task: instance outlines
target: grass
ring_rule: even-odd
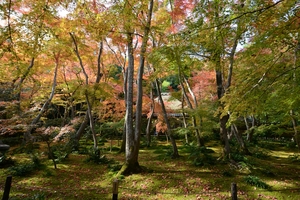
[[[218,162],[214,165],[205,165],[196,167],[190,158],[190,153],[185,146],[179,146],[179,151],[182,156],[178,159],[170,159],[169,154],[170,146],[164,141],[159,141],[155,147],[147,148],[142,148],[139,155],[139,161],[141,166],[147,167],[148,170],[140,174],[136,174],[126,177],[120,177],[119,186],[119,199],[185,199],[231,199],[230,194],[230,187],[232,182],[237,183],[239,199],[299,199],[300,185],[300,164],[289,159],[289,155],[295,155],[295,152],[284,149],[270,151],[267,158],[248,157],[237,167],[233,166],[227,163]],[[112,199],[112,184],[118,169],[124,160],[124,154],[118,154],[116,150],[111,152],[104,147],[110,146],[110,141],[104,145],[102,153],[109,159],[114,160],[114,163],[106,164],[94,164],[90,162],[85,162],[87,155],[76,154],[72,154],[64,161],[57,165],[58,169],[54,170],[52,161],[45,158],[42,160],[43,168],[36,170],[24,177],[14,176],[10,195],[11,199],[69,199],[67,200],[78,199],[86,200],[95,199]],[[19,163],[27,162],[31,159],[27,154],[21,153],[11,157]],[[3,190],[5,179],[9,172],[8,169],[0,169],[0,188]],[[216,158],[219,156],[220,148],[213,144],[214,152],[210,155]],[[117,147],[117,141],[113,141],[114,147]],[[209,143],[206,148],[210,149]]]

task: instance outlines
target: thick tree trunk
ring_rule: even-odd
[[[132,37],[133,37],[132,33],[127,33],[128,47],[128,66],[127,79],[128,81],[127,86],[126,107],[126,115],[125,119],[126,123],[126,132],[125,159],[125,163],[122,168],[119,172],[118,175],[127,175],[140,172],[140,168],[139,166],[137,153],[138,153],[137,149],[138,149],[135,142],[135,136],[133,128],[133,86],[134,66],[133,47],[132,43],[133,39]]]
[[[142,42],[140,56],[139,66],[137,80],[137,98],[136,105],[135,128],[135,132],[133,129],[133,85],[134,77],[133,79],[134,71],[134,67],[133,44],[133,37],[132,33],[128,32],[127,34],[128,44],[128,72],[127,97],[126,104],[127,102],[126,115],[126,122],[127,120],[126,129],[126,146],[125,150],[126,156],[126,161],[122,168],[118,174],[123,174],[125,175],[133,173],[137,173],[141,172],[141,168],[138,162],[138,156],[140,144],[141,127],[142,107],[142,102],[143,92],[142,87],[144,67],[146,49],[147,45],[148,37],[150,30],[151,21],[153,5],[153,0],[149,0],[149,5],[147,17],[147,22],[144,31],[144,36]]]

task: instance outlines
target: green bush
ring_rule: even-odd
[[[32,163],[25,163],[15,166],[11,167],[8,169],[11,174],[15,176],[24,176],[28,175],[33,171],[34,171],[35,167],[34,169],[34,164]]]
[[[245,155],[238,153],[232,153],[231,156],[232,159],[237,162],[247,162],[248,158],[247,160],[247,156],[246,158]]]
[[[50,156],[54,156],[52,157],[54,158],[56,162],[62,162],[67,159],[70,152],[70,150],[69,150],[67,145],[58,144],[56,145],[51,146],[51,151],[52,155],[48,155],[49,160],[50,159],[53,158]]]
[[[253,176],[249,175],[244,178],[244,179],[247,184],[258,187],[264,189],[270,189],[271,186],[270,186],[264,182],[259,178],[255,176]]]
[[[110,164],[109,163],[108,168],[111,172],[118,172],[122,167],[122,165],[118,164]]]
[[[38,155],[32,155],[31,158],[31,162],[28,162],[24,163],[14,166],[10,167],[8,170],[12,175],[19,176],[26,176],[28,175],[35,170],[40,169],[41,169],[43,165],[42,166],[40,159],[36,156]]]
[[[86,162],[91,162],[97,164],[109,164],[114,162],[114,161],[109,159],[104,155],[101,156],[100,153],[100,149],[96,149],[96,151],[93,147],[88,150],[88,156],[85,161]]]
[[[298,154],[292,154],[294,155],[289,155],[288,158],[290,161],[295,162],[300,162],[300,155]]]
[[[265,159],[271,156],[269,156],[269,155],[266,151],[260,150],[257,148],[255,148],[252,152],[252,156],[260,159]]]
[[[190,152],[189,159],[192,159],[195,166],[213,165],[214,165],[216,161],[216,159],[212,156],[209,154],[211,153],[215,152],[214,151],[205,147],[206,146],[199,147],[192,145],[188,145],[189,151]]]

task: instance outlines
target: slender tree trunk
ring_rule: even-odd
[[[151,128],[153,116],[154,115],[155,105],[153,93],[153,89],[152,88],[154,87],[152,87],[150,92],[151,104],[150,110],[150,114],[148,118],[146,130],[147,143],[147,147],[150,147],[151,143]],[[152,83],[151,85],[153,85]]]
[[[16,91],[15,98],[17,100],[18,104],[18,110],[21,111],[20,100],[21,102],[21,94],[23,82],[24,82],[32,68],[33,68],[35,59],[34,56],[31,60],[29,65],[27,69],[20,79],[18,83],[14,86],[14,90]]]
[[[293,110],[291,108],[290,113],[290,114],[292,121],[294,132],[294,138],[296,143],[298,147],[299,152],[300,150],[300,141],[299,134],[297,128],[298,124]],[[297,64],[299,55],[298,55],[300,51],[300,45],[299,38],[300,40],[300,35],[298,32],[298,42],[296,46],[295,45],[294,56],[294,70],[293,77],[295,85],[294,87],[296,86],[297,82],[296,69],[298,68]]]
[[[93,139],[94,145],[94,152],[100,156],[100,153],[98,147],[98,142],[94,127],[94,124],[92,112],[92,105],[94,101],[94,97],[91,102],[88,97],[88,93],[89,92],[85,91],[85,95],[86,101],[88,108],[86,112],[86,113],[88,116],[89,121]],[[79,51],[75,37],[72,33],[69,33],[73,42],[73,43],[75,46],[74,51],[78,59],[82,70],[85,77],[85,85],[89,85],[89,79],[88,75],[85,70]],[[102,76],[100,68],[100,62],[102,51],[102,42],[100,42],[99,53],[98,52],[97,63],[97,70],[96,83],[99,83]],[[84,128],[84,124],[86,127],[85,121],[81,124]],[[82,134],[76,134],[76,136],[80,136]]]
[[[178,72],[179,82],[181,86],[183,95],[187,103],[187,104],[192,111],[193,109],[193,107],[191,103],[189,97],[188,99],[187,93],[184,86],[183,82],[182,77],[184,77],[184,75],[181,71],[182,66],[181,65],[180,55],[175,55],[175,58],[177,62],[178,66]],[[192,116],[192,120],[193,126],[195,129],[195,134],[197,142],[197,146],[199,147],[201,146],[200,131],[197,126],[197,122],[195,116]],[[186,83],[188,83],[187,80]],[[189,87],[189,85],[186,86]],[[191,89],[190,92],[192,92]]]
[[[247,121],[247,119],[248,118],[244,117],[245,125],[246,123],[247,133],[247,141],[252,142],[253,138],[254,131],[255,125],[255,120],[254,116],[250,116],[251,120],[252,120],[251,124],[251,128],[249,125]]]
[[[184,97],[182,94],[182,100],[181,105],[182,109],[183,121],[184,128],[187,128],[186,115],[185,117],[184,106]],[[188,135],[187,131],[186,133],[185,131],[185,143],[188,144],[189,144]]]
[[[106,40],[107,45],[111,51],[112,51],[120,66],[122,66],[123,80],[123,91],[124,95],[125,107],[128,107],[126,106],[127,92],[127,71],[126,64],[127,56],[125,52],[121,53],[122,55],[121,57],[123,58],[123,54],[125,54],[124,57],[123,61],[118,57],[117,53],[114,48],[111,47],[107,41]],[[124,121],[122,137],[122,142],[121,147],[119,153],[125,152],[126,140],[126,118]],[[119,51],[121,52],[120,48]]]
[[[197,122],[195,117],[192,118],[193,122],[193,126],[197,129],[195,130],[196,132],[196,136],[198,147],[199,147],[202,145],[201,142],[200,134],[201,136],[201,131],[200,127],[197,127]],[[183,76],[185,82],[188,90],[190,94],[192,97],[194,104],[195,108],[198,108],[198,103],[195,95],[191,88],[189,83],[185,76]],[[199,126],[201,126],[201,121],[200,119],[200,122]],[[201,116],[199,117],[201,118]]]
[[[167,113],[165,108],[163,99],[162,99],[160,87],[157,79],[155,80],[158,93],[158,97],[160,101],[162,108],[163,112],[164,120],[167,126],[167,135],[170,139],[172,145],[173,151],[172,157],[174,158],[178,158],[179,156],[178,149],[174,138],[172,132],[171,126],[168,119]]]
[[[128,76],[128,67],[127,69],[123,68],[124,84],[123,90],[124,92],[124,96],[125,106],[127,109],[127,92]],[[122,144],[120,149],[120,153],[123,152],[125,152],[126,140],[126,129],[127,119],[125,116],[124,124],[122,139]]]
[[[251,155],[251,154],[248,149],[241,134],[240,134],[236,125],[234,124],[232,124],[231,127],[234,134],[240,146],[240,147],[245,155]]]
[[[300,150],[300,141],[299,134],[297,128],[298,124],[297,126],[297,120],[296,120],[294,115],[295,115],[293,110],[290,110],[290,114],[293,126],[294,134],[294,138],[296,143],[298,147],[299,152]]]
[[[59,62],[59,52],[57,56],[55,54],[55,70],[53,80],[52,89],[49,97],[46,102],[45,102],[38,115],[36,116],[28,127],[26,132],[24,134],[24,142],[28,142],[32,140],[32,135],[31,135],[35,125],[37,124],[45,111],[46,110],[48,109],[49,104],[50,104],[55,93],[55,90],[57,82],[57,74]],[[32,63],[34,60],[33,58]]]

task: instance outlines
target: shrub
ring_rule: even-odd
[[[234,175],[232,173],[228,171],[224,171],[223,173],[222,171],[222,175],[225,177],[232,177]]]
[[[31,158],[31,162],[28,162],[24,163],[14,166],[13,166],[8,169],[11,174],[17,176],[24,176],[28,175],[35,170],[40,169],[43,165],[42,166],[40,159],[36,156],[38,155],[32,155]]]
[[[208,164],[209,165],[214,165],[216,160],[214,157],[209,154],[209,153],[213,153],[214,151],[210,149],[207,149],[205,146],[199,147],[191,145],[189,147],[190,156],[188,157],[193,160],[193,164],[196,166],[203,166]]]
[[[244,178],[246,183],[251,185],[254,186],[264,189],[270,189],[271,186],[270,186],[264,182],[259,178],[255,176],[254,176],[249,175]]]
[[[253,156],[260,159],[264,159],[269,157],[268,153],[266,151],[260,150],[257,148],[252,151],[252,156]]]
[[[97,164],[106,164],[113,163],[113,160],[110,160],[104,155],[101,156],[100,153],[100,149],[96,149],[96,151],[93,147],[91,148],[90,148],[88,152],[88,156],[85,161],[87,162],[91,162]]]
[[[118,164],[110,164],[109,163],[108,168],[111,172],[118,172],[122,167],[122,165]]]
[[[29,174],[33,171],[34,171],[34,164],[32,163],[25,163],[15,166],[11,167],[8,169],[11,174],[17,176],[25,176]]]
[[[294,155],[289,155],[288,158],[290,161],[295,162],[300,162],[300,155],[296,154],[292,154]]]
[[[246,159],[245,155],[238,153],[232,153],[231,156],[232,159],[237,162],[246,162],[247,161],[247,157]]]

